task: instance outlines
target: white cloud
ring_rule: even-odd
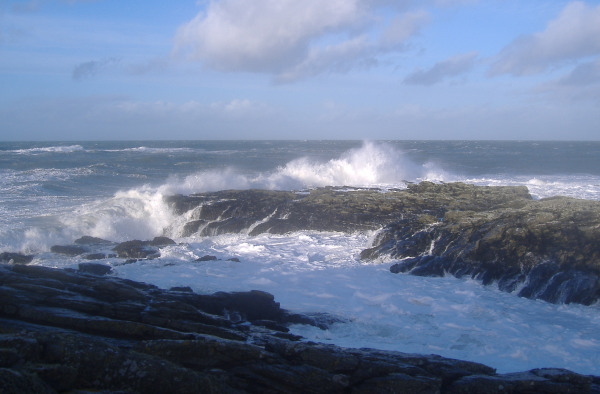
[[[472,69],[475,64],[478,53],[474,52],[464,54],[457,55],[437,63],[428,70],[418,70],[410,74],[405,78],[404,83],[408,84],[423,85],[432,85],[442,81],[447,78],[463,74]]]
[[[568,4],[555,19],[549,22],[544,31],[520,37],[503,49],[490,69],[492,75],[506,74],[521,75],[528,75],[542,72],[550,67],[559,66],[566,62],[600,54],[600,5],[594,7],[579,1],[575,1]]]
[[[381,6],[387,6],[388,11],[398,12],[399,5],[391,1],[355,0],[333,0],[325,2],[318,0],[212,0],[204,11],[198,14],[194,19],[180,27],[175,38],[175,53],[186,55],[189,59],[203,62],[207,66],[223,71],[259,72],[273,75],[278,82],[287,82],[328,71],[345,71],[354,67],[375,64],[378,56],[400,50],[403,43],[429,20],[424,12],[410,13],[391,18],[378,12]]]

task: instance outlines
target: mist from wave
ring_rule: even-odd
[[[254,173],[235,167],[228,167],[224,169],[203,171],[181,178],[173,175],[159,190],[165,194],[185,194],[232,189],[298,190],[317,187],[334,186],[369,187],[405,187],[407,182],[417,182],[423,180],[443,180],[434,178],[446,172],[430,163],[420,165],[412,161],[400,150],[388,144],[366,141],[360,147],[348,150],[336,158],[321,161],[306,157],[295,159],[271,171]]]

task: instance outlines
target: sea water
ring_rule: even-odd
[[[348,234],[305,231],[286,235],[262,235],[230,234],[213,237],[181,237],[185,218],[172,214],[162,200],[164,196],[217,190],[258,188],[292,190],[331,185],[394,188],[421,181],[447,182],[460,181],[480,185],[526,185],[535,199],[558,195],[600,200],[600,142],[388,141],[162,141],[0,143],[0,251],[35,253],[34,264],[56,267],[76,267],[81,260],[48,252],[53,244],[69,244],[84,234],[116,241],[151,238],[162,234],[177,240],[177,244],[162,249],[160,258],[123,265],[120,258],[107,259],[117,276],[155,284],[161,287],[189,286],[197,292],[263,290],[272,293],[285,309],[303,313],[327,313],[339,319],[326,330],[299,324],[291,330],[307,339],[349,347],[363,347],[440,355],[485,363],[505,373],[540,367],[563,367],[580,373],[600,375],[600,306],[556,305],[517,297],[471,280],[450,277],[431,278],[389,273],[390,261],[365,262],[358,259],[359,252],[370,245],[375,232]],[[215,255],[220,261],[194,262],[203,255]],[[235,256],[240,262],[226,260]]]

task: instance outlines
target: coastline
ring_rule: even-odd
[[[198,295],[184,288],[161,290],[153,285],[83,272],[22,265],[2,265],[0,335],[0,387],[7,394],[97,391],[179,393],[206,392],[252,393],[275,392],[310,392],[314,393],[390,391],[440,393],[518,393],[526,390],[561,393],[573,392],[588,393],[600,392],[600,377],[580,375],[564,369],[537,369],[518,373],[500,374],[485,365],[432,355],[422,355],[366,349],[347,349],[305,341],[286,332],[289,322],[315,324],[311,317],[288,313],[267,293],[257,291]]]

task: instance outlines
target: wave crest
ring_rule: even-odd
[[[412,162],[401,152],[388,145],[366,141],[360,148],[353,149],[345,153],[339,158],[330,160],[324,163],[315,163],[306,158],[295,160],[278,169],[274,177],[294,180],[306,187],[333,186],[394,186],[423,177],[425,173],[423,167]]]
[[[428,175],[431,171],[430,165],[419,165],[413,162],[402,152],[389,145],[366,141],[361,147],[347,151],[337,158],[321,162],[305,157],[293,160],[271,172],[259,173],[245,173],[243,169],[230,167],[225,169],[204,171],[183,178],[173,177],[159,189],[165,194],[188,194],[229,189],[248,189],[253,188],[275,190],[295,190],[315,187],[334,186],[377,187],[403,187],[405,183],[428,179]]]
[[[50,153],[70,153],[77,152],[86,150],[80,145],[71,145],[67,146],[57,146],[41,147],[25,149],[20,149],[11,151],[9,152],[20,154],[27,154]]]

